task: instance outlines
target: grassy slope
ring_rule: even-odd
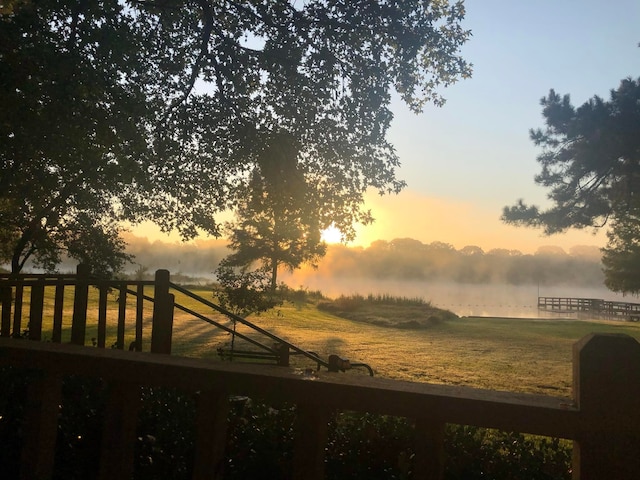
[[[352,360],[366,362],[373,367],[377,375],[404,380],[466,385],[483,388],[564,395],[570,395],[572,346],[578,339],[592,332],[626,333],[640,339],[640,325],[620,322],[596,322],[565,320],[540,320],[485,318],[463,318],[437,323],[426,328],[410,330],[380,327],[331,315],[319,310],[312,304],[294,306],[289,304],[251,319],[258,325],[306,349],[315,351],[325,357],[334,352]],[[190,327],[178,320],[179,338],[196,326],[189,320]],[[209,349],[193,345],[192,353],[205,356],[213,355]],[[226,336],[216,336],[216,342],[226,341]]]
[[[492,318],[463,318],[434,323],[425,328],[415,329],[385,328],[343,318],[318,310],[314,304],[287,305],[251,319],[260,326],[308,350],[317,351],[323,358],[334,352],[352,360],[366,362],[373,367],[377,375],[405,380],[464,385],[493,389],[569,395],[571,387],[571,367],[572,345],[583,336],[593,332],[626,333],[640,340],[640,324],[617,322],[560,321]],[[216,348],[229,341],[231,337],[202,321],[177,313],[174,330],[174,353],[216,359]],[[378,309],[377,315],[406,319],[408,314],[399,307],[388,310]],[[151,306],[145,303],[145,349],[150,337]],[[95,333],[95,315],[91,313],[87,332],[87,344]],[[111,319],[107,346],[115,341],[115,319]],[[44,338],[50,337],[50,321],[45,323]],[[195,306],[190,300],[178,298],[179,303]],[[65,320],[66,332],[63,341],[69,338],[69,322]],[[114,300],[109,313],[117,312],[117,305]],[[28,317],[28,299],[25,298],[25,317]],[[198,292],[206,298],[210,298],[210,291]],[[130,330],[127,336],[127,344],[134,339]],[[133,320],[128,316],[127,325],[133,329]],[[132,304],[128,314],[134,314],[136,308]],[[52,307],[44,312],[50,318]],[[362,369],[351,374],[366,374]],[[66,307],[71,308],[72,302],[70,297]],[[229,324],[225,319],[217,317],[222,323]],[[237,348],[243,348],[240,341]]]

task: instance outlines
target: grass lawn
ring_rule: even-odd
[[[624,333],[640,339],[640,324],[625,322],[488,318],[466,317],[425,323],[420,317],[414,319],[423,325],[416,329],[385,327],[368,322],[367,317],[379,324],[381,319],[387,324],[402,323],[421,314],[415,305],[369,306],[369,311],[360,311],[350,319],[318,309],[315,303],[288,303],[269,312],[249,318],[257,325],[307,350],[314,351],[325,358],[334,352],[355,362],[364,362],[370,365],[378,376],[414,381],[472,386],[482,388],[567,396],[571,395],[572,345],[583,336],[593,332]],[[173,337],[173,353],[218,360],[216,348],[230,343],[230,336],[207,323],[181,312],[176,312]],[[87,330],[87,345],[97,334],[97,292],[91,288],[92,297]],[[117,295],[110,295],[107,346],[115,342],[117,310]],[[175,301],[196,310],[230,327],[232,322],[206,308],[200,307],[191,299],[179,295]],[[128,298],[126,346],[134,339],[135,300]],[[149,349],[152,308],[150,302],[144,302],[144,348]],[[50,338],[53,305],[52,296],[47,292],[43,338]],[[72,292],[66,292],[65,307],[69,317],[72,306]],[[63,341],[70,339],[70,321],[65,319]],[[313,367],[298,357],[293,357],[293,366]],[[23,326],[28,320],[28,296],[25,297]],[[211,291],[205,289],[195,292],[211,300]],[[365,369],[355,369],[347,374],[366,375]],[[247,332],[246,326],[238,326],[238,332]],[[236,348],[247,348],[240,342],[236,342]],[[433,316],[426,309],[424,315]]]
[[[588,333],[626,333],[640,340],[640,324],[625,322],[488,318],[466,317],[438,322],[419,329],[389,328],[343,318],[319,310],[314,303],[296,305],[288,304],[250,319],[259,326],[307,350],[315,351],[325,358],[332,353],[371,365],[378,376],[414,381],[473,386],[473,387],[568,396],[571,394],[572,374],[572,345]],[[228,341],[228,335],[212,335],[207,326],[178,314],[174,336],[177,350],[182,340],[191,341],[191,346],[184,349],[184,353],[207,357],[215,356],[214,342]],[[349,374],[367,374],[362,368]],[[398,318],[406,318],[398,305]],[[238,331],[247,331],[242,326]]]

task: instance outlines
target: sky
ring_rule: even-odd
[[[349,245],[368,246],[372,241],[408,237],[427,243],[440,240],[459,248],[475,244],[486,251],[495,248],[518,249],[525,253],[534,253],[540,246],[555,245],[568,249],[575,245],[606,246],[605,232],[577,231],[545,238],[539,230],[504,225],[499,219],[503,208],[519,199],[542,206],[546,204],[546,191],[533,182],[539,170],[536,157],[539,152],[529,138],[529,129],[544,126],[539,101],[552,88],[561,94],[569,93],[575,106],[596,95],[607,97],[624,77],[640,77],[640,2],[636,0],[467,0],[464,27],[472,31],[472,36],[461,52],[473,66],[473,76],[442,91],[447,101],[443,108],[427,105],[421,115],[412,114],[397,98],[393,102],[394,121],[388,135],[402,161],[396,175],[408,183],[408,187],[397,196],[366,195],[366,208],[371,209],[376,222],[370,226],[357,228],[357,239]],[[153,239],[167,239],[147,228],[143,233]]]
[[[378,221],[370,227],[360,228],[356,244],[366,245],[376,239],[411,237],[426,243],[442,241],[460,248],[466,245],[478,245],[484,249],[509,248],[531,253],[541,246],[606,245],[606,235],[602,232],[595,236],[591,231],[573,231],[566,235],[542,236],[540,230],[503,225],[499,219],[503,207],[523,198],[529,203],[545,205],[547,192],[533,182],[539,170],[536,158],[539,151],[529,139],[529,129],[544,126],[539,100],[552,88],[561,94],[569,93],[575,106],[596,95],[607,97],[624,77],[640,77],[640,2],[636,0],[597,1],[593,0],[467,0],[464,26],[472,31],[472,37],[463,48],[463,56],[474,65],[472,79],[461,81],[442,92],[448,101],[444,107],[427,106],[421,115],[416,116],[398,101],[393,103],[395,118],[389,135],[403,164],[397,174],[409,184],[399,196],[369,196],[367,204]]]

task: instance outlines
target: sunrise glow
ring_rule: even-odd
[[[328,244],[339,243],[342,241],[342,234],[340,230],[333,225],[322,231],[321,236],[321,240]]]

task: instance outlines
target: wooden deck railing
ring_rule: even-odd
[[[305,350],[261,328],[257,325],[170,281],[170,273],[166,270],[157,270],[154,280],[108,280],[94,277],[84,265],[79,265],[76,274],[55,275],[43,274],[21,274],[17,276],[0,273],[0,305],[1,309],[0,336],[5,337],[25,336],[33,340],[47,339],[55,343],[60,343],[66,330],[65,340],[69,340],[69,325],[63,325],[63,318],[67,323],[70,319],[70,342],[77,345],[92,343],[99,348],[112,347],[137,351],[150,350],[155,353],[171,353],[172,346],[174,311],[180,311],[192,317],[195,322],[204,321],[253,347],[255,355],[288,366],[290,355],[298,355],[304,357],[313,364],[330,368],[329,362],[316,354]],[[53,311],[51,336],[44,336],[43,324],[46,297],[53,298],[53,304],[47,307]],[[251,335],[246,335],[221,323],[220,316],[246,326]],[[92,338],[87,338],[89,312],[93,315],[93,326],[97,316],[97,332]],[[200,306],[202,311],[198,311],[176,302],[176,293],[182,299],[194,301]],[[91,302],[94,311],[90,312],[90,287],[98,290],[98,299]],[[110,292],[118,305],[115,319],[109,304],[114,301],[108,297]],[[145,318],[153,318],[151,332],[145,332]],[[115,339],[107,334],[109,325],[117,331]],[[363,366],[372,371],[368,365],[351,362],[353,366]],[[132,313],[131,298],[136,303]],[[212,317],[212,312],[220,314]]]
[[[41,375],[31,383],[26,404],[21,466],[23,479],[48,479],[52,476],[62,379],[70,374],[101,378],[108,387],[99,472],[100,479],[130,478],[133,466],[135,436],[141,386],[174,387],[197,395],[194,479],[214,479],[219,477],[223,462],[230,395],[244,395],[266,401],[294,403],[298,407],[292,478],[314,480],[324,477],[324,456],[330,415],[339,410],[378,413],[415,419],[414,479],[442,479],[446,452],[443,446],[445,424],[473,425],[574,440],[573,478],[584,480],[634,480],[640,477],[640,344],[632,337],[621,335],[589,335],[576,344],[573,353],[573,395],[571,399],[450,386],[403,382],[386,379],[324,373],[302,375],[287,368],[211,362],[146,352],[130,352],[73,345],[81,338],[80,329],[72,326],[71,345],[0,338],[0,364],[40,371]],[[151,352],[166,352],[171,342],[172,298],[165,293],[165,301],[155,301]],[[82,322],[81,315],[74,315],[74,322]],[[37,307],[30,320],[40,315]]]
[[[574,345],[574,397],[569,399],[450,386],[403,382],[386,379],[325,373],[307,376],[279,367],[207,362],[202,360],[154,354],[5,339],[0,339],[0,364],[39,370],[44,374],[30,386],[25,430],[23,478],[49,479],[52,473],[62,377],[73,374],[101,378],[110,386],[105,415],[99,479],[131,478],[140,386],[174,387],[198,394],[194,479],[214,479],[223,462],[229,395],[243,395],[267,401],[295,403],[297,407],[297,434],[294,448],[293,479],[323,479],[323,464],[329,416],[337,410],[368,412],[413,418],[416,426],[414,479],[442,479],[444,461],[443,436],[445,423],[480,426],[563,438],[574,439],[573,479],[605,479],[630,480],[640,478],[640,344],[633,338],[622,335],[591,335]]]

